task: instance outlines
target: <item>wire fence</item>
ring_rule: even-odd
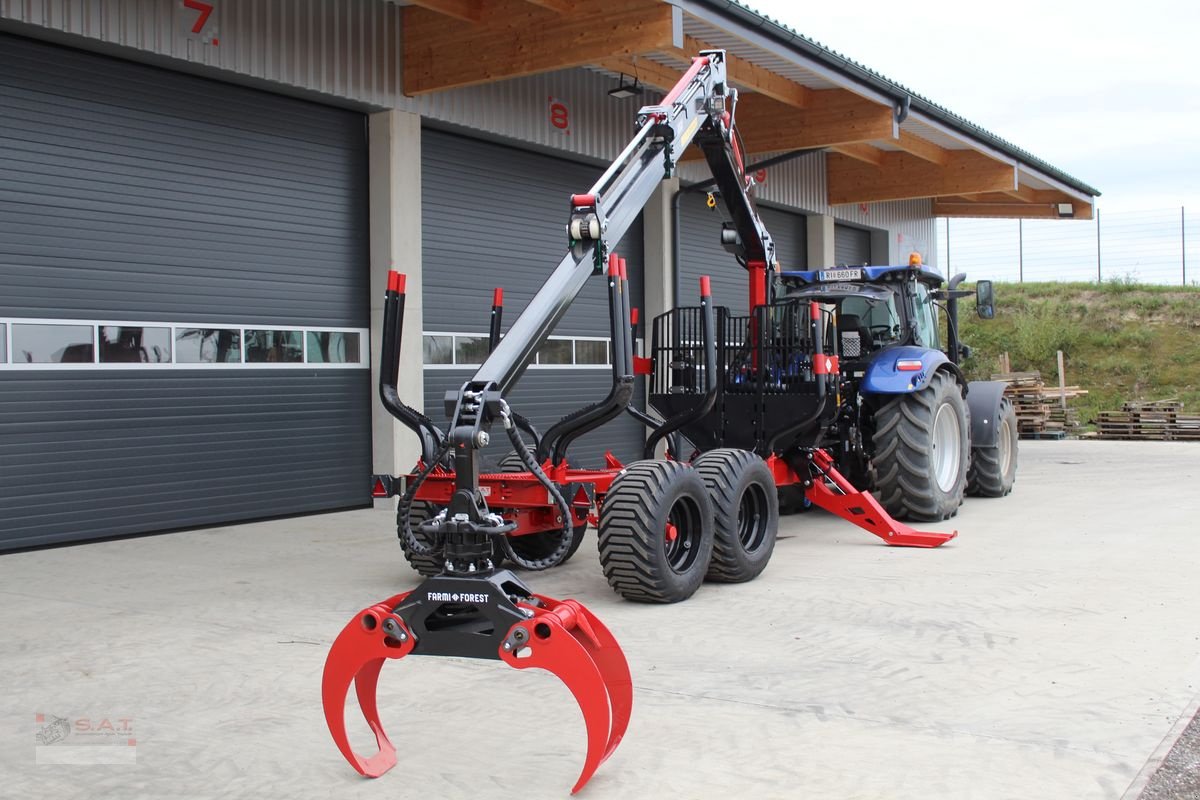
[[[965,271],[969,277],[1018,282],[1073,281],[1117,281],[1164,285],[1197,285],[1200,281],[1200,213],[1183,208],[1103,213],[1098,209],[1093,220],[1004,220],[953,218],[938,218],[938,262],[947,275]]]

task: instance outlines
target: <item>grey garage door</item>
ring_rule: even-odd
[[[708,275],[711,279],[714,298],[717,305],[729,307],[734,314],[748,314],[749,288],[747,273],[720,244],[720,231],[723,218],[720,208],[710,210],[706,204],[706,194],[686,192],[680,198],[680,305],[696,305],[699,299],[699,276]],[[804,269],[807,263],[806,218],[800,214],[760,205],[758,209],[760,216],[775,242],[779,259],[783,268],[789,270]]]
[[[460,387],[473,373],[469,366],[481,360],[480,337],[486,337],[493,287],[504,288],[506,331],[566,252],[565,226],[569,194],[585,192],[604,171],[599,168],[426,128],[423,132],[423,253],[426,413],[439,423],[446,419],[442,401],[446,391]],[[609,334],[606,284],[600,277],[592,280],[562,320],[536,366],[527,371],[509,397],[516,410],[530,418],[543,432],[566,413],[605,396],[611,384],[611,370],[602,364],[608,357],[605,342]],[[643,429],[626,415],[574,443],[568,456],[574,466],[599,466],[607,449],[625,461],[638,456],[644,436]],[[642,306],[642,223],[640,218],[616,249],[627,258],[634,306]],[[506,437],[499,435],[489,454],[495,458],[508,450]]]
[[[835,226],[835,264],[857,266],[871,264],[871,236],[869,231],[841,224]]]
[[[370,463],[368,342],[366,163],[364,119],[358,114],[0,34],[0,341],[0,545],[0,549],[179,528],[367,504]]]

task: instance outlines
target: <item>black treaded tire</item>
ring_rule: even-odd
[[[397,510],[397,525],[401,548],[406,560],[413,569],[421,575],[425,577],[440,575],[443,570],[443,560],[441,556],[432,554],[426,555],[417,554],[409,549],[404,540],[402,522],[399,517],[399,510]],[[425,538],[417,529],[417,525],[436,515],[440,509],[433,503],[426,501],[413,501],[410,505],[409,521],[411,529],[420,542],[424,542]]]
[[[672,461],[647,460],[632,463],[613,481],[602,505],[597,539],[600,559],[606,579],[615,591],[627,600],[651,603],[673,603],[687,599],[699,588],[707,572],[713,549],[713,510],[704,481],[698,472],[688,465]],[[675,535],[671,539],[668,522],[674,527]]]
[[[959,384],[950,373],[941,371],[934,374],[929,384],[922,390],[892,398],[876,411],[873,466],[876,474],[875,489],[881,503],[894,518],[922,521],[942,521],[956,514],[963,501],[969,457],[969,415]],[[957,424],[957,441],[950,442],[954,449],[939,457],[934,443],[939,436],[934,428],[939,412],[949,415],[942,423],[947,431]],[[939,484],[938,468],[943,468],[943,482]],[[957,463],[942,458],[952,458],[957,453]]]
[[[995,421],[997,433],[997,448],[972,448],[970,465],[967,475],[967,495],[983,497],[1003,497],[1011,492],[1016,477],[1018,449],[1018,423],[1015,410],[1009,398],[1003,397]]]
[[[691,463],[703,479],[708,489],[714,512],[714,547],[706,578],[713,582],[738,583],[752,580],[764,570],[772,555],[778,527],[779,511],[778,496],[773,474],[761,457],[743,449],[721,448],[704,453]]]
[[[517,555],[530,561],[535,561],[545,558],[554,552],[560,543],[559,534],[555,532],[541,532],[519,536],[509,536],[509,543]],[[587,526],[586,522],[573,528],[571,544],[565,555],[555,566],[560,566],[570,560],[579,549],[585,537]],[[510,451],[498,463],[498,472],[525,472],[526,468],[517,452]],[[526,445],[526,449],[532,454],[535,449],[532,445]],[[520,568],[515,564],[509,564],[510,568]]]

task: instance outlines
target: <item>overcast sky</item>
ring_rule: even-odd
[[[863,0],[846,3],[801,3],[785,0],[746,0],[750,6],[834,50],[869,67],[1101,190],[1098,208],[1115,211],[1191,206],[1200,211],[1200,3],[1168,0],[1058,2],[1015,0],[999,3],[929,1],[912,4]]]

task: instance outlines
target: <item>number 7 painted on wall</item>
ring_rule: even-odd
[[[216,4],[199,0],[181,0],[183,9],[197,12],[193,20],[185,16],[181,26],[182,32],[186,38],[199,40],[216,46],[220,43],[217,37],[216,22],[214,15]]]

